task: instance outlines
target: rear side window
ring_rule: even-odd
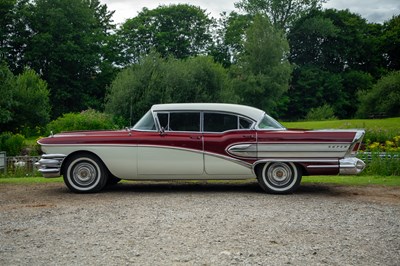
[[[251,120],[231,114],[217,113],[204,113],[204,132],[222,132],[230,130],[243,129],[250,129],[254,123]]]
[[[229,114],[215,113],[204,113],[204,131],[207,132],[223,132],[228,130],[237,129],[238,127],[238,117],[234,115]]]
[[[252,127],[253,123],[254,122],[250,120],[242,117],[239,117],[239,129],[250,129]]]

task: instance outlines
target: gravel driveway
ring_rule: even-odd
[[[374,186],[362,187],[348,187],[305,184],[295,194],[281,196],[264,194],[255,182],[242,184],[222,183],[215,184],[199,183],[122,183],[98,194],[71,194],[62,183],[22,185],[0,185],[0,265],[150,265],[393,265],[398,265],[400,261],[400,188]]]

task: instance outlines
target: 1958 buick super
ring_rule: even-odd
[[[261,110],[243,105],[197,103],[199,104],[166,104],[154,105],[137,123],[133,128],[119,131],[90,131],[66,132],[49,136],[38,141],[44,153],[41,159],[37,164],[44,177],[57,177],[62,175],[68,188],[75,192],[94,192],[99,191],[108,184],[115,183],[122,179],[134,180],[241,179],[257,178],[260,185],[267,193],[292,193],[300,184],[302,175],[319,175],[358,174],[365,168],[365,163],[355,157],[365,132],[361,130],[320,130],[316,131],[296,130],[288,130]]]

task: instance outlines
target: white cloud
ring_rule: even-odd
[[[381,23],[393,17],[391,16],[400,14],[400,2],[397,0],[328,0],[328,2],[322,6],[326,8],[345,9],[349,9],[351,12],[359,14],[370,22]]]
[[[102,3],[107,4],[109,10],[115,10],[114,19],[115,23],[123,23],[126,19],[134,17],[145,7],[153,9],[161,5],[165,5],[183,3],[194,5],[206,10],[212,17],[219,17],[219,14],[224,11],[228,13],[235,10],[234,3],[240,0],[168,0],[134,0],[101,0]],[[381,23],[389,19],[394,15],[400,14],[400,0],[327,0],[329,1],[322,6],[325,8],[348,9],[352,12],[359,14],[370,22],[374,22]]]

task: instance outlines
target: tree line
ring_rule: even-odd
[[[152,104],[174,102],[227,102],[251,105],[265,110],[280,119],[288,120],[365,117],[378,113],[388,116],[400,116],[400,71],[400,15],[395,16],[382,24],[370,23],[359,15],[346,10],[322,9],[323,0],[240,0],[235,4],[237,11],[222,14],[219,19],[212,18],[202,7],[185,4],[163,6],[153,9],[143,8],[139,13],[118,26],[113,21],[114,12],[97,0],[2,0],[0,4],[0,123],[1,130],[17,132],[43,127],[52,120],[63,114],[91,109],[108,113],[127,124],[139,118]]]

